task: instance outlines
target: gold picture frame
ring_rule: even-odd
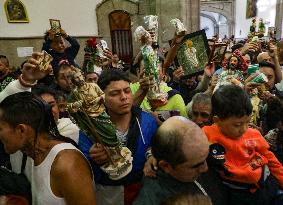
[[[56,31],[60,32],[61,28],[61,25],[60,20],[56,19],[49,19],[51,29]]]
[[[9,24],[10,23],[29,23],[29,20],[26,8],[24,4],[19,0],[6,0],[4,5],[7,18]]]

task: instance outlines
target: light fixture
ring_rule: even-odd
[[[259,12],[262,12],[266,10],[270,4],[270,2],[266,0],[258,0],[256,4],[257,8]]]

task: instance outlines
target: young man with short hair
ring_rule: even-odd
[[[146,153],[151,145],[151,139],[154,135],[157,129],[157,123],[154,117],[150,114],[141,110],[141,109],[133,106],[133,100],[129,82],[130,82],[126,74],[116,69],[110,69],[102,72],[98,80],[98,84],[105,94],[105,106],[112,122],[116,128],[116,134],[122,145],[127,147],[131,150],[133,159],[133,167],[131,172],[126,176],[119,180],[111,180],[106,173],[105,173],[98,167],[109,160],[103,146],[99,144],[92,145],[92,143],[85,143],[84,153],[89,153],[94,171],[97,193],[97,204],[100,205],[124,205],[132,203],[139,191],[141,187],[140,183],[143,175],[143,169],[146,161],[151,159],[151,157],[146,158]]]

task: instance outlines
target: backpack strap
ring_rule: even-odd
[[[24,152],[23,154],[22,163],[21,168],[21,172],[23,175],[25,167],[26,166],[27,156]]]

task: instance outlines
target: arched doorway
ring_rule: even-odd
[[[226,37],[229,36],[229,26],[227,22],[227,18],[223,15],[219,13],[212,12],[206,11],[201,11],[201,15],[200,13],[201,19],[201,28],[206,30],[206,33],[208,38],[212,38],[212,36],[218,33],[220,38],[223,39],[226,35]]]
[[[236,7],[235,0],[212,1],[209,1],[201,0],[201,3],[200,8],[201,12],[210,15],[213,13],[213,15],[216,20],[219,24],[219,33],[228,34],[228,36],[230,36],[235,33],[235,9]],[[214,14],[218,14],[218,16],[214,16]]]
[[[109,22],[111,39],[112,45],[112,49],[113,53],[117,53],[121,60],[123,60],[125,63],[130,64],[132,60],[133,56],[132,40],[131,27],[131,19],[129,13],[125,11],[121,10],[115,10],[109,14]]]

